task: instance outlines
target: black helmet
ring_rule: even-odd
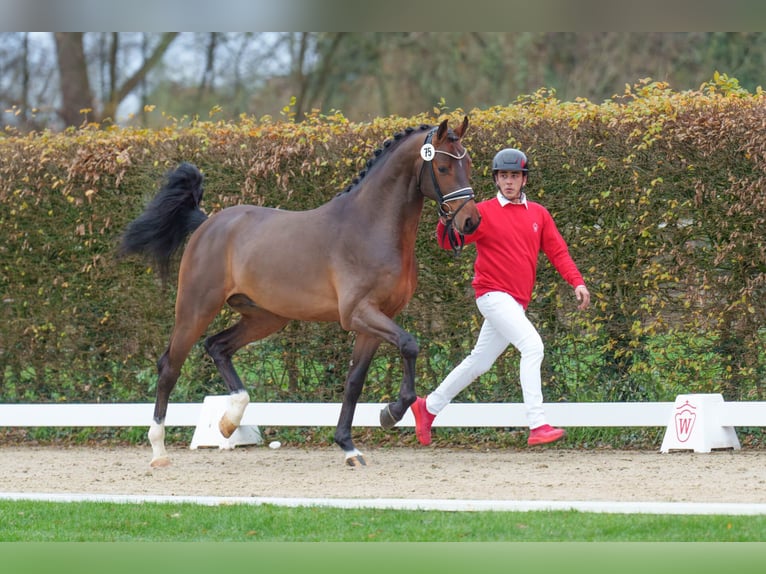
[[[493,159],[493,174],[498,171],[520,171],[528,174],[527,159],[525,154],[519,150],[514,148],[507,148],[498,152]]]

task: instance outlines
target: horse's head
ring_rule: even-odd
[[[422,165],[418,184],[422,193],[439,203],[439,212],[447,224],[448,232],[453,229],[460,235],[472,233],[478,228],[481,218],[474,200],[474,192],[470,185],[471,159],[461,142],[468,126],[468,119],[466,115],[461,125],[453,130],[448,127],[448,120],[444,120],[440,125],[429,132],[421,149]],[[459,243],[452,246],[459,250]]]

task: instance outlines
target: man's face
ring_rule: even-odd
[[[520,171],[500,171],[496,172],[495,181],[502,195],[511,202],[515,202],[520,201],[521,191],[526,182],[527,178],[526,174]]]

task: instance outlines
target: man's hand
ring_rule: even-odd
[[[585,285],[580,285],[575,288],[575,295],[579,303],[578,308],[579,310],[583,310],[589,307],[590,301],[590,293]]]

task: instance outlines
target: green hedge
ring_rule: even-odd
[[[766,399],[765,314],[766,243],[764,239],[766,155],[764,95],[744,92],[733,79],[717,75],[697,91],[676,93],[661,83],[644,81],[600,105],[586,101],[560,102],[546,89],[505,106],[467,112],[471,122],[465,143],[474,161],[473,187],[481,199],[493,196],[490,162],[498,148],[512,146],[525,149],[532,163],[528,194],[550,208],[593,294],[592,309],[578,313],[573,294],[543,257],[535,298],[528,311],[546,342],[545,391],[547,400],[594,401],[672,400],[679,392],[721,392],[728,400]],[[120,233],[155,192],[165,173],[182,161],[195,162],[206,175],[204,207],[210,213],[240,202],[299,210],[316,207],[345,187],[384,140],[408,126],[461,118],[465,111],[436,110],[413,118],[385,117],[366,123],[350,123],[340,114],[316,114],[300,124],[243,117],[236,123],[167,118],[167,127],[159,130],[89,126],[66,133],[0,134],[0,362],[3,380],[0,402],[117,402],[153,400],[156,359],[164,348],[173,322],[174,286],[163,287],[152,269],[139,260],[114,258]],[[470,286],[474,249],[468,246],[459,260],[437,247],[433,235],[437,214],[433,202],[426,201],[416,248],[420,264],[419,290],[398,321],[421,341],[417,389],[426,394],[472,347],[481,323]],[[354,337],[332,324],[293,323],[280,333],[239,352],[235,361],[255,400],[339,401]],[[517,354],[511,350],[457,400],[520,401]],[[172,401],[195,400],[225,390],[200,344],[188,359]],[[397,393],[402,370],[397,352],[384,344],[372,366],[362,401],[385,401]],[[234,318],[225,312],[210,329],[221,329]]]

